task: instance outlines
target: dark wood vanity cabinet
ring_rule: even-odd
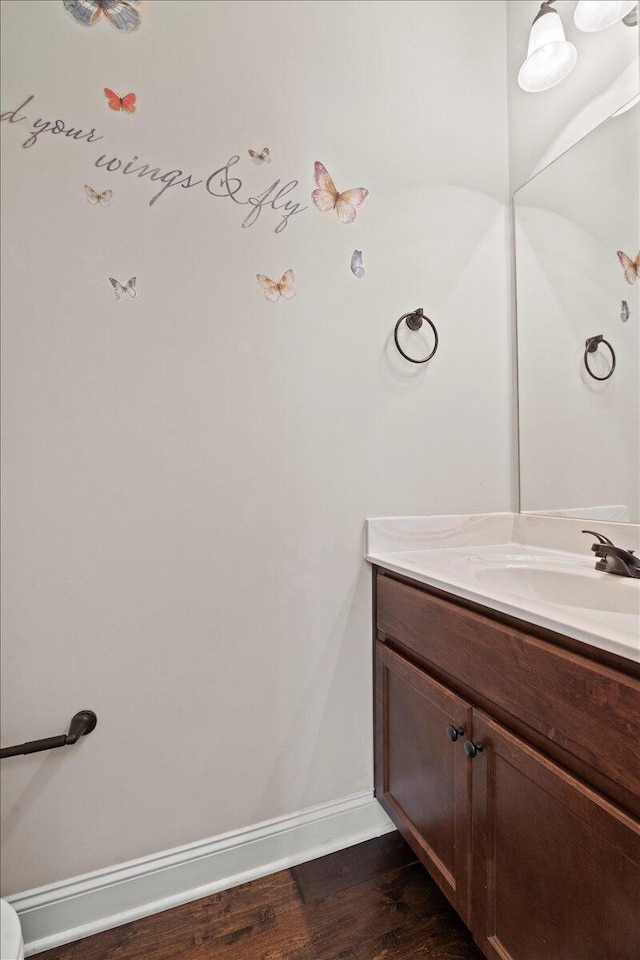
[[[604,654],[604,663],[558,643],[560,638],[434,592],[374,569],[376,630],[375,653],[375,777],[377,798],[465,922],[489,960],[639,960],[640,951],[640,671]]]
[[[469,869],[471,822],[471,796],[466,766],[458,762],[462,736],[471,729],[471,705],[383,644],[378,644],[376,659],[378,709],[376,713],[379,726],[375,739],[381,751],[377,764],[377,795],[423,862],[465,921],[469,920]],[[455,743],[449,739],[448,731],[457,738]]]

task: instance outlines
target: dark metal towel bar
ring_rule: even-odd
[[[97,723],[97,715],[91,710],[81,710],[75,714],[71,720],[68,733],[59,736],[30,741],[10,747],[0,749],[0,759],[21,755],[24,755],[74,744],[79,738],[92,732]]]

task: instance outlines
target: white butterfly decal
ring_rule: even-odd
[[[281,296],[287,299],[292,299],[295,295],[295,280],[293,271],[289,268],[277,282],[264,275],[257,274],[257,279],[264,292],[265,298],[272,302],[277,302]]]
[[[359,279],[363,279],[366,275],[366,271],[363,262],[362,255],[362,251],[358,250],[354,250],[351,259],[351,272]]]
[[[86,194],[86,200],[92,205],[99,204],[102,206],[108,206],[111,201],[113,191],[109,189],[99,192],[90,186],[86,184],[84,186]]]
[[[137,278],[135,277],[130,278],[124,285],[117,280],[110,277],[109,280],[113,288],[116,300],[121,300],[126,294],[133,299],[137,299],[138,295],[136,287]]]
[[[251,149],[247,150],[252,160],[256,164],[267,163],[271,163],[271,158],[269,149],[266,146],[261,152],[257,152]]]
[[[63,0],[65,8],[77,22],[83,25],[92,25],[98,21],[103,13],[113,26],[122,31],[129,32],[137,28],[140,22],[140,14],[136,8],[140,0]]]

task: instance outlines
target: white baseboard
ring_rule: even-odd
[[[297,813],[216,837],[7,897],[20,917],[27,957],[269,874],[381,835],[395,829],[371,793],[367,791],[313,807]]]

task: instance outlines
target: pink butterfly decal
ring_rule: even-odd
[[[634,284],[640,273],[640,251],[634,261],[623,252],[618,250],[617,255],[624,272],[625,278],[629,284]]]
[[[367,198],[369,191],[362,187],[352,188],[339,193],[336,188],[334,183],[327,170],[322,163],[316,161],[314,167],[314,177],[317,187],[312,193],[312,200],[319,211],[325,212],[335,209],[339,219],[343,223],[349,223],[355,221],[357,214],[357,208],[361,206]]]

